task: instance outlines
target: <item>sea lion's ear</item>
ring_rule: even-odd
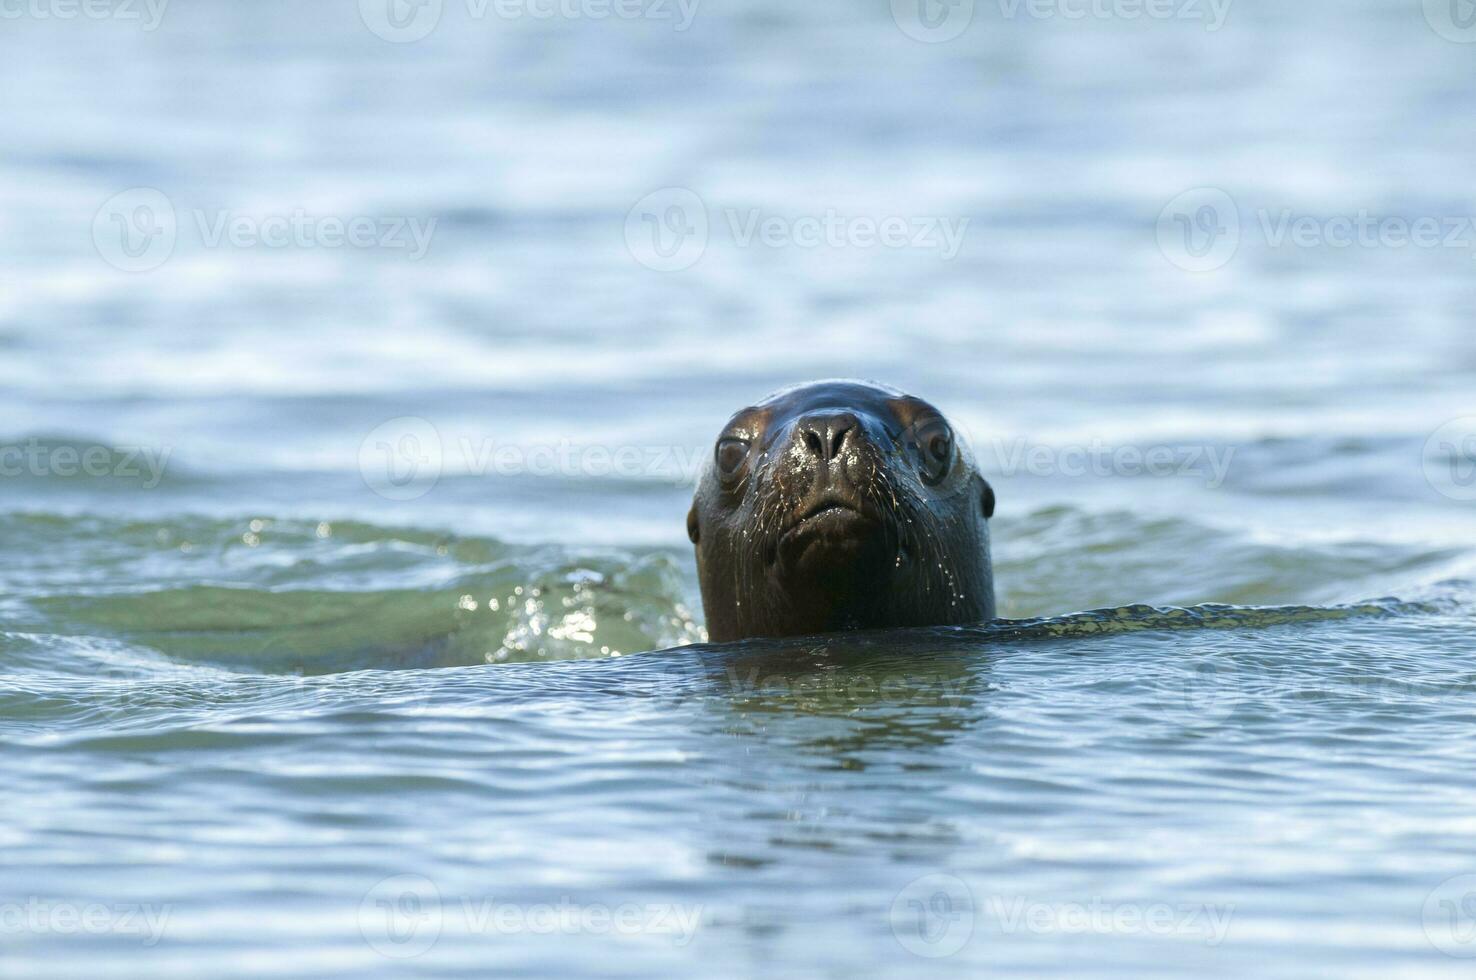
[[[996,505],[996,499],[994,490],[987,480],[980,477],[980,482],[982,487],[981,502],[982,510],[983,514],[986,519],[992,518],[994,514]]]
[[[698,543],[700,534],[699,520],[697,506],[695,500],[687,517],[687,530],[689,538],[694,545]]]

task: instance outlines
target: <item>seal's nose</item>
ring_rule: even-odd
[[[797,430],[805,446],[814,458],[827,462],[834,459],[859,434],[859,422],[854,414],[847,412],[815,412],[803,416],[797,423]]]

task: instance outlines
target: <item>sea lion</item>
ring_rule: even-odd
[[[995,510],[995,491],[976,471],[969,452],[942,414],[927,402],[880,384],[852,381],[823,381],[785,389],[735,414],[719,434],[686,522],[696,557],[709,638],[716,643],[761,636],[796,636],[856,629],[983,623],[994,618],[995,606],[987,520]]]

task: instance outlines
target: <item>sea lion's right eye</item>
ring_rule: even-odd
[[[740,470],[747,458],[749,445],[746,441],[734,438],[720,439],[716,446],[715,459],[719,472],[725,476],[732,476]]]

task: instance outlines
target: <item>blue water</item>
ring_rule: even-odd
[[[40,0],[0,16],[0,862],[0,977],[648,975],[1468,976],[1476,953],[1476,370],[1472,75],[1476,30],[1437,0],[1236,0],[1214,24],[1207,0],[1172,18],[1067,15],[1089,7],[980,2],[927,22],[878,0],[642,6],[648,17],[539,16],[451,0],[389,22],[375,0],[190,4],[105,6],[92,18]],[[933,400],[967,436],[1000,501],[993,532],[1001,616],[989,627],[709,647],[683,523],[694,477],[727,415],[782,384],[827,376],[875,377]],[[1441,241],[1398,244],[1398,227],[1425,220]]]

